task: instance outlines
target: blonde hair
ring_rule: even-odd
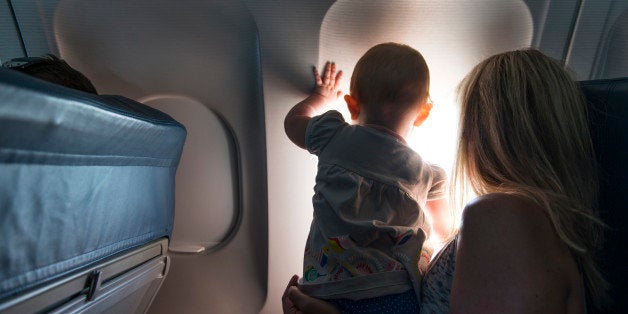
[[[383,43],[370,48],[358,61],[352,74],[350,85],[350,92],[368,112],[379,118],[393,123],[418,104],[422,104],[427,98],[429,93],[429,69],[422,55],[416,50],[406,45],[394,43]]]
[[[533,48],[498,54],[490,57],[476,66],[463,81],[459,88],[461,102],[460,129],[457,158],[452,178],[453,190],[457,190],[454,202],[460,207],[466,201],[457,196],[467,194],[469,187],[478,195],[499,192],[521,196],[529,199],[545,210],[558,236],[569,248],[583,274],[584,281],[591,301],[596,302],[605,298],[607,284],[594,262],[593,255],[601,241],[603,224],[593,209],[596,205],[597,183],[596,165],[589,131],[585,100],[575,82],[561,64]]]

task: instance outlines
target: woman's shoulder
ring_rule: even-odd
[[[556,234],[549,218],[540,206],[525,198],[508,194],[496,193],[482,196],[467,205],[463,213],[463,219],[458,238],[458,244],[452,301],[453,309],[458,309],[471,300],[485,299],[475,305],[492,309],[498,312],[525,312],[531,309],[550,312],[563,311],[562,302],[568,296],[578,277],[578,272],[568,250]],[[481,283],[484,288],[469,294],[471,283]]]
[[[487,231],[497,228],[501,229],[504,228],[513,232],[508,233],[521,232],[521,237],[527,234],[532,235],[543,235],[544,231],[549,232],[548,236],[553,236],[554,234],[550,219],[545,212],[540,206],[525,198],[514,195],[502,193],[491,193],[479,197],[470,202],[465,208],[462,214],[463,227],[462,232],[465,229],[487,228]]]
[[[481,244],[491,243],[498,247],[506,247],[513,251],[519,251],[517,255],[528,255],[528,257],[544,255],[552,255],[545,258],[558,258],[567,252],[566,247],[559,238],[551,221],[545,210],[529,199],[519,196],[502,193],[493,193],[481,196],[468,204],[465,208],[462,215],[462,223],[460,231],[461,238],[466,238],[467,242],[477,241]]]

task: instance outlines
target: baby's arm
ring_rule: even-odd
[[[453,235],[454,223],[453,214],[450,210],[447,195],[447,174],[441,167],[431,164],[432,178],[432,185],[428,193],[428,198],[424,211],[430,223],[432,232],[431,232],[429,241],[435,248],[441,246],[446,241],[450,239]]]
[[[430,242],[437,246],[441,246],[443,242],[447,240],[451,237],[453,226],[452,216],[448,207],[448,198],[441,198],[437,199],[426,201],[425,212],[431,224],[432,230],[430,238]]]
[[[284,126],[286,134],[291,141],[301,148],[305,148],[305,134],[307,125],[310,119],[318,114],[318,111],[327,104],[336,100],[342,93],[339,89],[339,84],[342,77],[342,71],[336,72],[336,67],[335,63],[327,62],[324,69],[324,75],[321,77],[316,67],[313,68],[313,72],[316,82],[316,86],[313,92],[307,98],[300,102],[291,109],[284,120]]]

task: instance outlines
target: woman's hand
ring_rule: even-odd
[[[330,304],[324,301],[306,295],[297,288],[298,277],[297,275],[293,275],[288,284],[282,296],[282,305],[284,314],[306,314],[310,313],[333,314],[341,314],[338,310]]]
[[[282,296],[282,305],[284,314],[292,314],[303,313],[300,309],[296,307],[292,300],[290,299],[289,295],[293,293],[292,290],[294,289],[299,290],[296,288],[297,282],[299,277],[297,275],[293,275],[288,284]]]

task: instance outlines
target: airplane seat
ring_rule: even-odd
[[[590,124],[593,143],[599,167],[600,186],[599,187],[598,204],[601,217],[608,226],[606,230],[604,247],[601,252],[600,261],[603,273],[611,285],[610,295],[613,302],[611,313],[628,313],[628,270],[625,265],[628,258],[628,252],[623,248],[628,237],[628,214],[625,210],[628,198],[628,130],[628,77],[623,78],[586,81],[581,82],[589,107]]]
[[[0,239],[0,313],[69,312],[142,313],[147,310],[168,271],[169,261],[167,250],[174,220],[174,179],[186,134],[185,127],[164,113],[121,96],[93,95],[43,81],[12,70],[0,68]]]

